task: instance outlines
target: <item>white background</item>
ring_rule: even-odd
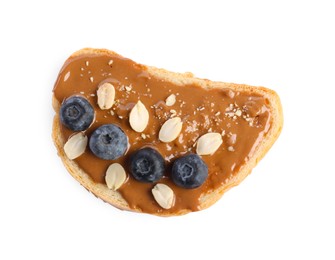
[[[0,98],[1,125],[0,130],[0,175],[0,259],[214,259],[335,259],[335,168],[334,88],[335,84],[335,10],[332,1],[187,1],[151,1],[40,1],[1,1],[0,8]],[[51,105],[52,88],[61,65],[71,53],[84,47],[108,48],[138,62],[180,72],[191,71],[197,76],[214,80],[266,86],[277,91],[282,101],[285,122],[282,134],[271,150],[242,184],[226,193],[220,201],[207,210],[180,217],[165,218],[120,211],[94,197],[77,183],[66,171],[57,155],[51,137],[53,111]]]

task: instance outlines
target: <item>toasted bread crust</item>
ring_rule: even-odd
[[[199,210],[207,208],[216,202],[226,191],[242,182],[257,164],[264,156],[271,147],[278,137],[281,131],[283,124],[283,117],[282,108],[279,97],[275,91],[262,87],[255,87],[247,85],[237,84],[232,83],[214,82],[209,80],[196,78],[190,73],[175,73],[149,66],[141,65],[147,70],[149,74],[155,77],[160,78],[178,85],[195,84],[207,89],[212,88],[227,88],[236,91],[251,93],[260,95],[266,98],[269,102],[269,107],[271,115],[271,126],[263,141],[259,143],[256,151],[247,163],[241,167],[238,173],[228,182],[217,189],[207,194],[201,195]],[[53,121],[52,138],[60,156],[65,166],[71,175],[83,186],[99,198],[120,209],[141,212],[139,209],[131,209],[128,204],[123,198],[119,192],[110,190],[103,184],[94,182],[87,173],[82,170],[75,162],[67,158],[64,152],[63,147],[66,141],[62,138],[58,111],[59,113],[60,104],[57,99],[53,96],[52,104],[56,114]],[[96,55],[103,54],[121,56],[113,51],[102,49],[85,48],[72,54],[69,59],[83,55]],[[191,211],[185,209],[174,213],[160,212],[156,215],[163,216],[183,215]]]

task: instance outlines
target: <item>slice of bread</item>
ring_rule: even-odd
[[[193,84],[201,87],[207,89],[215,88],[230,89],[234,91],[260,95],[268,100],[268,107],[271,115],[270,122],[271,126],[268,132],[262,141],[258,143],[253,155],[249,159],[229,181],[217,188],[206,194],[201,195],[199,205],[199,210],[205,209],[214,203],[228,190],[232,187],[238,185],[251,171],[263,157],[271,147],[278,137],[281,131],[283,123],[282,107],[278,95],[272,90],[262,87],[255,87],[246,85],[220,82],[215,82],[204,79],[195,78],[191,73],[175,73],[149,66],[140,65],[142,69],[147,71],[151,77],[153,77],[182,86]],[[52,135],[55,145],[62,160],[66,168],[75,179],[88,190],[104,201],[120,209],[141,212],[141,209],[131,208],[119,192],[108,189],[105,184],[94,182],[90,176],[78,166],[76,162],[68,158],[65,153],[63,148],[66,141],[61,134],[61,125],[59,115],[60,103],[53,95],[53,107],[56,113],[54,117]],[[84,55],[110,55],[118,57],[123,57],[112,51],[101,49],[95,49],[87,48],[76,52],[71,55],[70,59]],[[154,214],[162,216],[181,215],[191,211],[185,208],[172,213],[164,211],[160,211]]]

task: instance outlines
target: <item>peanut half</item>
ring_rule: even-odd
[[[114,86],[110,83],[109,84],[108,82],[103,84],[98,88],[97,93],[97,98],[98,98],[97,102],[100,109],[104,110],[109,109],[113,106],[115,97],[115,90]]]
[[[159,140],[166,143],[175,140],[179,135],[182,129],[182,125],[181,118],[179,117],[175,117],[166,121],[162,126],[159,132]]]
[[[168,96],[165,102],[167,106],[173,106],[175,104],[176,100],[176,96],[173,94],[172,94]]]
[[[88,142],[88,137],[81,132],[78,133],[73,135],[67,140],[67,141],[64,146],[64,151],[67,157],[72,160],[78,157],[84,153]]]
[[[156,201],[161,207],[165,209],[169,209],[174,205],[175,201],[175,196],[173,190],[168,186],[164,184],[159,183],[157,184],[156,184],[152,190],[152,193]]]
[[[115,191],[121,187],[126,180],[126,174],[124,169],[123,166],[118,163],[112,163],[108,168],[106,172],[105,180],[108,187],[110,189]]]
[[[139,100],[132,109],[129,116],[129,121],[130,125],[134,131],[139,132],[139,133],[144,131],[148,124],[149,118],[149,113],[148,111],[142,102]]]
[[[216,152],[217,149],[219,148],[223,141],[222,140],[222,135],[219,133],[208,133],[203,135],[198,139],[197,143],[196,152],[198,155],[210,155]]]

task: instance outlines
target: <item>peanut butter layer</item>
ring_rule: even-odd
[[[163,211],[177,212],[184,208],[193,211],[199,210],[199,200],[200,196],[218,188],[234,176],[253,154],[255,149],[267,133],[271,125],[271,117],[267,100],[253,93],[237,92],[227,89],[205,89],[195,85],[180,86],[149,75],[145,67],[130,60],[109,54],[98,54],[81,56],[69,59],[64,65],[59,75],[54,88],[54,95],[61,104],[65,99],[73,95],[81,95],[89,100],[95,111],[95,119],[85,133],[89,138],[93,130],[102,125],[112,123],[121,127],[129,139],[129,148],[124,156],[116,160],[103,160],[98,158],[87,148],[84,154],[74,160],[95,182],[105,184],[105,176],[108,166],[115,162],[121,163],[127,172],[127,180],[118,190],[131,208],[138,209],[148,213],[155,213]],[[135,151],[146,146],[150,146],[156,149],[164,158],[167,166],[165,175],[159,182],[167,185],[174,191],[176,198],[175,205],[169,209],[162,209],[154,199],[151,190],[155,184],[138,182],[129,174],[128,165],[129,156]],[[177,186],[169,179],[172,163],[176,158],[189,153],[196,153],[196,142],[198,138],[209,132],[214,132],[222,134],[223,143],[214,154],[201,156],[208,167],[208,177],[203,185],[195,189],[185,189]],[[134,132],[129,123],[129,112],[139,99],[144,104],[149,113],[149,123],[145,130],[141,133]],[[168,143],[159,142],[158,134],[161,127],[166,120],[179,115],[183,122],[183,127],[181,133],[177,139]],[[115,88],[115,102],[112,108],[108,110],[101,110],[97,104],[96,90],[103,82],[111,82]],[[61,130],[64,140],[68,139],[74,132],[62,126]],[[168,106],[165,101],[172,93],[176,98],[174,105]]]

